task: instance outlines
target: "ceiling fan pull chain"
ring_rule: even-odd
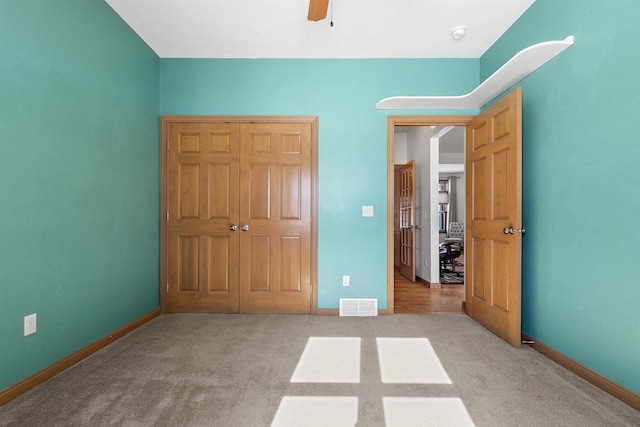
[[[330,27],[333,27],[333,0],[330,0]]]

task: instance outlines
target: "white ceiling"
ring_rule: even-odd
[[[317,22],[307,21],[308,0],[105,0],[161,58],[478,58],[522,15],[535,0],[330,0],[328,19]],[[458,26],[467,26],[468,32],[464,39],[456,41],[451,36],[451,30]],[[330,27],[331,13],[334,26]]]

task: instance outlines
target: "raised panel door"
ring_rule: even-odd
[[[197,119],[193,121],[171,121],[165,126],[170,148],[167,155],[166,192],[168,215],[166,226],[167,293],[165,307],[168,312],[253,312],[306,313],[311,312],[312,224],[312,124],[256,123],[220,122]]]
[[[515,230],[522,228],[521,195],[521,107],[521,90],[517,88],[471,121],[467,127],[466,169],[467,173],[467,199],[472,203],[467,212],[467,224],[466,267],[465,280],[467,284],[466,309],[470,316],[514,346],[521,347],[521,260],[522,236]]]
[[[310,313],[311,273],[311,124],[241,124],[240,185],[240,222],[243,227],[240,234],[240,312],[246,312]]]
[[[168,125],[168,136],[170,148],[168,158],[168,206],[169,220],[167,224],[167,266],[168,292],[166,308],[170,312],[237,312],[239,300],[239,277],[238,268],[240,244],[239,231],[231,231],[230,226],[239,222],[239,197],[238,193],[239,159],[239,125],[228,123],[205,123],[175,122]]]

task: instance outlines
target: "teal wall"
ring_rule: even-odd
[[[161,115],[317,115],[319,119],[319,195],[318,308],[337,308],[341,297],[377,297],[381,308],[387,308],[386,260],[387,114],[409,114],[405,111],[376,111],[375,103],[388,96],[420,94],[440,95],[468,93],[478,84],[479,59],[386,60],[218,60],[162,59],[160,63]],[[361,210],[362,205],[374,205],[374,218],[362,218]],[[342,275],[350,275],[350,287],[342,287]]]
[[[0,9],[0,391],[158,307],[159,199],[159,177],[158,58],[102,0],[1,0]],[[23,316],[36,312],[38,317],[38,333],[23,338]]]
[[[640,394],[640,286],[634,269],[639,260],[637,245],[640,240],[640,140],[636,127],[640,113],[640,3],[636,0],[595,1],[590,0],[537,0],[523,16],[480,60],[483,79],[519,50],[534,43],[575,35],[575,44],[522,82],[523,92],[523,214],[527,233],[523,241],[523,332],[635,392]]]

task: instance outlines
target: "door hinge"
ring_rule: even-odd
[[[166,142],[166,150],[169,151],[170,149],[170,142],[168,139]]]
[[[169,284],[167,281],[166,288],[166,293],[169,293]]]
[[[169,214],[167,211],[166,216],[166,220],[168,223],[169,219]]]

